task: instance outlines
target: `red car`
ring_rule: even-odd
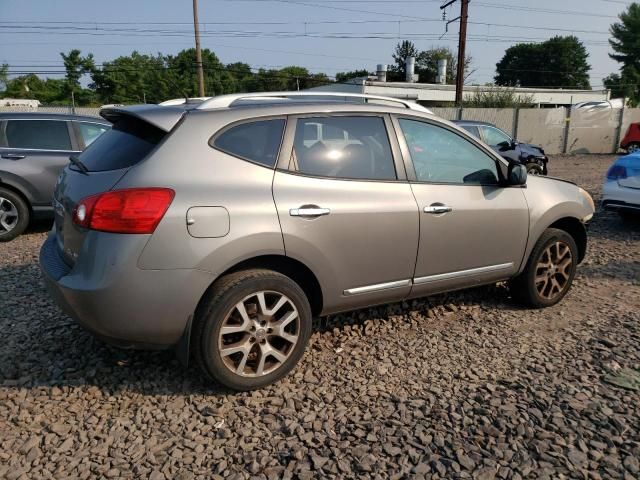
[[[633,153],[640,150],[640,122],[638,123],[631,123],[623,139],[622,139],[620,147],[625,150],[629,153]]]

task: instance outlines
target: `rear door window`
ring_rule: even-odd
[[[128,168],[140,162],[156,147],[165,136],[166,132],[141,120],[125,116],[116,121],[112,128],[101,135],[80,155],[80,159],[89,171],[104,171]]]
[[[224,152],[271,168],[275,166],[279,152],[285,125],[285,119],[268,119],[243,123],[232,127],[213,139],[211,146]]]
[[[71,151],[72,146],[68,128],[68,122],[63,120],[7,120],[5,132],[7,144],[8,148],[29,149],[48,150]]]
[[[297,122],[293,150],[290,163],[290,170],[313,176],[352,179],[375,180],[393,180],[397,179],[391,147],[383,118],[371,116],[338,116],[334,117],[301,118]],[[318,134],[310,135],[310,131]]]

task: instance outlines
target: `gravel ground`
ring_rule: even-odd
[[[183,369],[169,352],[123,352],[102,345],[56,309],[41,286],[36,256],[47,226],[0,247],[0,327],[4,340],[0,348],[0,479],[116,477],[161,479],[220,478],[474,478],[478,479],[565,478],[640,478],[640,392],[608,384],[606,375],[640,372],[640,224],[625,224],[615,215],[599,211],[590,231],[590,252],[580,269],[573,291],[559,306],[538,312],[515,307],[502,285],[334,316],[319,322],[304,360],[286,380],[257,392],[234,394],[204,382],[195,368]],[[554,175],[578,182],[599,201],[601,180],[612,157],[554,157],[550,164]]]

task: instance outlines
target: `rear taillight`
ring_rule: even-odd
[[[621,165],[613,165],[609,170],[607,174],[607,179],[611,180],[626,179],[627,177],[627,172],[625,167]]]
[[[165,188],[134,188],[107,192],[85,198],[78,203],[73,213],[73,220],[75,224],[89,229],[115,233],[148,234],[153,233],[166,212],[174,197],[175,191]]]

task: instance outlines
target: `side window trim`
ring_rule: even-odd
[[[505,159],[497,155],[492,149],[487,148],[467,131],[462,132],[450,127],[446,124],[428,118],[403,114],[391,114],[392,120],[395,129],[402,154],[404,165],[406,169],[408,179],[410,183],[437,185],[464,186],[471,186],[468,184],[460,183],[430,182],[418,179],[408,145],[399,122],[400,119],[404,119],[422,122],[437,127],[445,129],[457,135],[462,137],[495,161],[499,177],[499,186],[503,186],[507,173],[508,166]]]
[[[390,115],[386,113],[368,112],[349,111],[347,112],[316,112],[310,113],[289,115],[285,131],[284,137],[276,167],[277,170],[289,174],[334,181],[350,181],[396,183],[399,182],[405,182],[408,180],[402,154],[395,129]],[[393,163],[396,173],[396,179],[376,179],[354,178],[331,177],[311,175],[299,171],[291,170],[290,165],[292,156],[294,149],[295,135],[299,120],[311,118],[334,118],[337,117],[371,117],[380,118],[383,120],[393,159]]]
[[[285,115],[273,115],[275,116],[256,117],[248,118],[236,121],[226,125],[213,134],[208,141],[208,145],[215,150],[221,152],[252,164],[273,170],[279,165],[284,147],[284,142],[289,125],[289,118]],[[282,137],[280,140],[279,149],[273,166],[269,166],[265,164],[223,149],[216,145],[216,140],[230,130],[241,125],[255,123],[263,121],[270,121],[273,120],[283,120],[284,124]]]

